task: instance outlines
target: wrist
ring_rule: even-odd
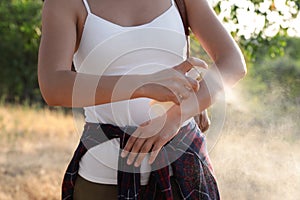
[[[193,117],[201,112],[202,108],[200,108],[197,96],[193,96],[195,97],[189,97],[189,98],[185,100],[179,105],[174,104],[168,111],[167,113],[170,118],[175,121],[179,119],[181,124],[192,117]]]
[[[174,104],[167,112],[166,115],[167,113],[168,120],[169,118],[171,122],[177,127],[181,126],[183,123],[184,122],[190,118],[188,114],[184,111],[180,105],[178,105]]]

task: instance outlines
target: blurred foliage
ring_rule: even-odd
[[[41,17],[41,1],[33,0],[1,0],[0,3],[0,61],[0,92],[2,101],[7,101],[20,102],[25,100],[30,101],[41,101],[41,97],[39,92],[37,80],[37,55],[40,35],[41,33],[40,29]]]
[[[286,101],[295,104],[300,105],[300,38],[286,38],[286,45],[283,50],[285,53],[284,55],[276,57],[265,56],[268,50],[265,48],[257,49],[257,57],[256,61],[248,64],[249,71],[244,83],[248,91],[256,96],[260,95],[264,95],[268,92],[272,92],[279,89],[282,98]]]

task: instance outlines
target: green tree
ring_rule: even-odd
[[[41,101],[37,81],[37,55],[40,35],[41,33],[40,29],[41,17],[41,2],[34,0],[1,0],[0,3],[0,61],[0,94],[2,99],[9,101],[15,101],[20,102],[25,100],[34,101]]]

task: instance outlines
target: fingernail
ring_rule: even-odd
[[[127,165],[131,165],[132,163],[132,161],[128,159],[127,161]]]
[[[137,162],[135,162],[134,166],[137,167],[139,167],[139,163]]]
[[[126,152],[123,150],[121,153],[121,157],[123,158],[126,157]]]

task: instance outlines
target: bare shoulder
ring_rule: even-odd
[[[44,2],[42,14],[42,35],[40,44],[39,57],[39,67],[43,69],[52,70],[62,69],[67,70],[70,68],[72,61],[73,55],[75,50],[78,45],[78,24],[80,24],[80,19],[79,15],[84,16],[86,12],[82,0],[45,0]]]
[[[43,11],[43,16],[48,15],[49,15],[52,17],[59,16],[63,16],[69,18],[76,18],[81,11],[82,11],[84,7],[83,4],[83,0],[44,0]]]

